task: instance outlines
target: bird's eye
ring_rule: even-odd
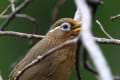
[[[71,25],[68,23],[64,23],[60,25],[60,29],[64,30],[65,31],[70,31],[71,29]]]

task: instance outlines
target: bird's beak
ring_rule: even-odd
[[[72,31],[75,32],[79,32],[80,30],[81,23],[79,22],[78,22],[72,27]]]

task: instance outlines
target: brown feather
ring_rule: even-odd
[[[75,49],[76,45],[69,45],[62,49],[55,52],[51,55],[44,59],[43,61],[39,62],[25,71],[19,78],[19,80],[68,80],[68,78],[72,70],[74,65],[74,61]],[[60,31],[62,30],[57,30],[53,33],[48,32],[45,37],[34,46],[32,48],[22,60],[15,66],[10,75],[10,80],[14,80],[14,78],[19,70],[20,70],[35,59],[36,59],[36,57],[41,55],[49,50],[54,47],[68,40],[75,38],[77,35],[73,37],[72,35],[71,37],[71,33],[73,33],[73,31],[68,32]],[[59,20],[53,24],[50,30],[53,29],[59,25],[65,22],[70,23],[73,27],[76,23],[76,22],[70,18],[63,18]]]

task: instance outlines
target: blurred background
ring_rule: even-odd
[[[16,37],[10,36],[0,36],[0,72],[4,80],[8,80],[8,76],[12,68],[12,66],[24,56],[32,46],[32,45],[38,41],[39,40],[33,39],[29,39]],[[100,20],[106,31],[114,38],[120,39],[120,20],[111,21],[110,18],[112,16],[118,14],[120,14],[120,0],[116,0],[118,1],[116,2],[113,0],[103,0],[104,2],[104,4],[100,6],[99,7],[97,11],[95,19],[93,23],[93,29],[92,27],[93,33],[96,37],[106,37],[99,27],[95,22],[96,19]],[[44,35],[48,30],[50,26],[53,22],[52,19],[52,15],[51,17],[54,7],[55,9],[56,1],[58,0],[32,0],[31,4],[29,5],[23,10],[21,12],[29,15],[33,17],[37,20],[36,30],[36,34],[39,34]],[[120,76],[120,45],[119,45],[100,44],[99,44],[105,56],[112,71],[113,75],[117,75]],[[26,19],[20,18],[15,18],[15,19],[11,21],[11,22],[5,29],[5,31],[14,31],[26,33],[33,33],[33,23]],[[58,18],[71,17],[73,19],[76,8],[73,0],[66,0],[66,1],[62,7],[61,8],[59,12]],[[83,79],[84,80],[96,80],[94,75],[84,69],[81,64],[81,72]],[[0,0],[0,13],[6,8],[8,4],[8,0]],[[70,80],[75,80],[76,78],[75,72],[73,70],[73,73],[70,78]],[[17,6],[22,2],[25,0],[19,0],[19,2],[15,5]],[[4,20],[5,19],[0,19],[0,24],[2,24]],[[7,13],[11,13],[9,9]]]

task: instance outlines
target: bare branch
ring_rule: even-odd
[[[10,0],[11,5],[11,9],[13,13],[15,11],[15,7],[14,0]]]
[[[25,0],[20,6],[16,8],[16,10],[12,13],[10,14],[9,19],[8,17],[0,27],[0,30],[4,30],[4,28],[8,25],[11,20],[12,22],[12,20],[15,16],[17,13],[18,13],[28,5],[32,0]]]
[[[1,75],[0,73],[0,80],[4,80],[3,79]]]
[[[2,12],[1,14],[0,12],[0,16],[2,16],[7,12],[11,5],[8,5]]]
[[[112,21],[118,19],[120,19],[120,14],[118,14],[114,16],[110,16],[112,17],[110,18]]]
[[[42,35],[30,34],[18,32],[12,31],[0,31],[0,36],[13,36],[22,38],[35,39],[41,39],[45,37]],[[118,39],[110,39],[102,38],[94,37],[94,40],[99,43],[105,44],[109,44],[120,45],[120,40]]]
[[[78,80],[82,80],[80,67],[79,64],[80,66],[80,51],[81,43],[80,39],[78,39],[76,45],[76,50],[75,54],[76,52],[75,57],[75,64],[76,72]]]
[[[15,5],[16,2],[17,4],[18,0],[9,0],[10,2],[11,7],[11,11],[14,12],[16,10]]]
[[[111,44],[120,45],[120,40],[116,39],[112,39],[100,38],[97,37],[97,39],[95,36],[94,40],[99,43],[106,44]]]
[[[96,22],[100,27],[102,31],[108,38],[113,39],[105,30],[100,21],[98,20],[96,20]]]
[[[36,19],[35,18],[30,16],[26,14],[16,14],[15,17],[24,18],[29,20],[34,23],[36,23]],[[6,19],[10,17],[10,15],[5,15],[1,16],[0,14],[0,19]]]
[[[0,36],[14,36],[23,38],[34,39],[32,38],[37,39],[41,39],[45,36],[39,35],[29,34],[17,32],[11,31],[0,31]]]
[[[36,23],[36,19],[35,18],[30,16],[26,14],[16,14],[16,17],[25,18],[35,23]]]
[[[82,20],[81,10],[78,8],[77,9],[74,16],[74,20],[79,22],[80,21]]]
[[[94,63],[99,75],[100,75],[101,80],[113,80],[112,74],[106,61],[100,49],[95,42],[95,39],[94,41],[93,36],[91,32],[91,23],[92,21],[91,16],[91,12],[85,1],[86,0],[75,0],[75,2],[77,6],[77,8],[79,8],[81,12],[82,18],[82,27],[81,34],[80,34],[82,42],[85,47],[88,51],[90,55],[93,62]],[[92,48],[91,46],[92,44]],[[99,65],[100,64],[102,65]]]
[[[102,0],[86,0],[89,6],[91,7],[92,17],[94,17],[96,13],[98,6],[104,3]]]
[[[92,67],[88,61],[88,54],[85,48],[83,48],[82,56],[83,60],[83,65],[85,69],[96,75],[98,75],[98,73],[94,67]]]
[[[41,56],[37,56],[37,58],[30,63],[24,67],[23,66],[22,70],[18,71],[18,72],[15,77],[14,80],[18,80],[21,75],[28,69],[37,63],[41,61],[52,54],[52,53],[65,47],[71,44],[75,44],[77,42],[78,38],[75,38],[75,39],[67,41],[51,49],[45,53]]]

